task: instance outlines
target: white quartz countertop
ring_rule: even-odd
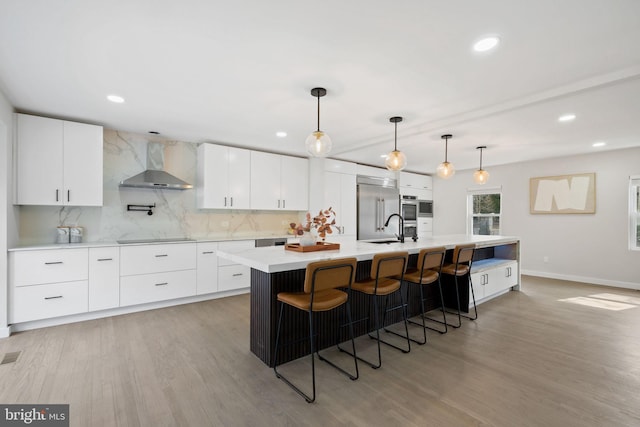
[[[16,245],[8,249],[9,252],[14,251],[21,251],[51,249],[69,249],[82,248],[105,247],[120,246],[141,245],[164,244],[180,244],[191,243],[214,242],[240,241],[257,240],[267,238],[293,238],[296,236],[290,235],[278,235],[267,234],[263,235],[230,237],[212,237],[184,240],[180,238],[173,239],[169,238],[157,238],[159,239],[150,238],[145,242],[140,242],[144,239],[129,239],[133,242],[125,243],[120,243],[117,241],[100,241],[76,243],[65,243],[61,244],[51,243],[28,243]]]
[[[355,257],[360,261],[372,259],[375,254],[399,250],[407,250],[410,254],[418,253],[420,249],[444,246],[448,249],[452,249],[455,245],[474,243],[479,247],[485,247],[518,242],[520,238],[509,236],[484,236],[462,235],[442,235],[420,240],[416,242],[410,240],[400,243],[379,244],[353,240],[346,240],[340,241],[340,248],[336,250],[317,251],[305,253],[287,250],[282,246],[256,248],[232,253],[218,250],[218,256],[250,267],[268,273],[272,273],[306,268],[308,262],[346,257]]]

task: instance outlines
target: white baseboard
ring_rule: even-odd
[[[553,273],[528,270],[521,270],[521,275],[526,275],[540,277],[563,280],[599,285],[637,290],[640,290],[640,283],[619,281],[589,277]]]
[[[222,298],[242,294],[250,293],[250,288],[243,288],[241,289],[233,290],[183,298],[131,306],[115,308],[101,311],[84,313],[73,315],[13,324],[7,328],[7,338],[10,333],[35,329],[85,321],[120,315],[186,304]],[[0,338],[3,337],[1,328],[0,330]]]

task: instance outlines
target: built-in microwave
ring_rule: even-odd
[[[431,200],[419,200],[418,202],[417,200],[418,212],[418,217],[433,217],[433,201]]]
[[[411,196],[403,195],[401,199],[401,214],[405,222],[412,221],[417,221],[418,213],[418,202],[415,196]]]

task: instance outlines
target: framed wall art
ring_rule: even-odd
[[[580,174],[530,178],[530,214],[594,214],[596,205],[595,180],[595,173],[584,173]]]

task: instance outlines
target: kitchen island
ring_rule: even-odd
[[[508,291],[520,289],[519,258],[519,241],[518,237],[498,236],[444,235],[413,242],[376,243],[352,240],[340,241],[340,249],[336,250],[303,253],[285,250],[283,246],[256,248],[234,253],[218,251],[218,256],[251,267],[250,350],[269,366],[273,366],[273,351],[275,343],[278,312],[277,307],[277,294],[281,292],[302,291],[306,265],[311,262],[346,257],[354,257],[358,260],[356,280],[366,277],[370,274],[371,260],[375,254],[405,249],[410,255],[409,265],[416,265],[417,255],[421,249],[443,246],[447,248],[447,257],[451,257],[452,250],[456,245],[473,243],[477,247],[472,274],[482,275],[481,283],[473,285],[477,295],[480,286],[485,286],[484,277],[489,275],[483,271],[496,271],[506,265],[512,280],[504,289],[493,287],[489,294],[481,292],[482,299],[487,299]],[[287,322],[283,324],[282,336],[283,342],[297,342],[281,350],[279,357],[281,363],[309,354],[308,340],[303,340],[307,335],[307,315],[299,311],[287,313]],[[337,331],[342,323],[340,309],[326,314],[320,326],[318,348],[322,349],[335,344]],[[366,316],[368,305],[365,297],[354,292],[351,303],[354,321]],[[450,283],[443,283],[446,307],[455,307],[455,290]],[[433,287],[427,287],[431,292],[427,294],[427,311],[441,305]],[[412,294],[409,300],[409,316],[419,314],[419,299]],[[462,308],[467,311],[469,295],[468,285],[459,287]],[[366,321],[354,324],[355,335],[366,334]],[[338,339],[342,341],[347,339],[346,327],[341,329]],[[399,321],[399,311],[391,321]]]

